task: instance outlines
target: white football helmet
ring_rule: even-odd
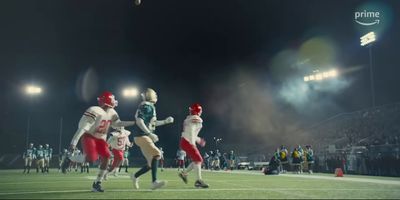
[[[148,102],[156,103],[158,99],[157,93],[152,89],[151,88],[147,88],[145,92],[141,94],[143,101],[150,101]]]

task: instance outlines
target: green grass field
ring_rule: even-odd
[[[210,185],[210,189],[194,189],[193,173],[189,177],[189,184],[185,185],[178,177],[176,169],[169,169],[159,173],[159,178],[169,181],[167,186],[162,189],[153,191],[149,190],[150,182],[150,173],[144,175],[141,179],[139,191],[134,189],[127,173],[120,173],[118,177],[110,177],[108,181],[103,181],[104,193],[94,193],[90,191],[92,182],[98,170],[93,168],[90,174],[83,174],[72,172],[66,175],[51,170],[50,174],[22,174],[22,170],[0,170],[0,199],[10,199],[19,198],[28,199],[32,198],[39,199],[69,198],[80,199],[121,199],[125,198],[134,199],[239,199],[293,198],[297,199],[324,198],[360,198],[365,199],[370,198],[374,199],[383,198],[400,198],[400,178],[360,176],[346,176],[338,179],[331,174],[303,174],[299,175],[289,174],[274,176],[267,176],[255,171],[211,172],[205,171],[202,176]],[[138,169],[128,169],[132,172]]]

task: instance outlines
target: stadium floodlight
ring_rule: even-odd
[[[25,90],[26,94],[31,95],[37,95],[42,93],[42,88],[38,86],[34,85],[27,85],[25,88]]]
[[[315,75],[317,81],[318,80],[322,80],[323,78],[322,74],[319,73]]]
[[[333,69],[329,71],[320,72],[317,70],[313,72],[313,74],[306,76],[303,77],[304,82],[316,81],[320,81],[338,76],[338,73],[336,69]]]
[[[135,87],[130,87],[123,89],[123,92],[122,93],[124,97],[131,98],[137,97],[139,93],[137,88]]]
[[[328,72],[330,78],[331,77],[336,77],[337,75],[337,71],[336,70],[332,70]]]
[[[372,42],[376,41],[376,36],[374,32],[370,32],[365,35],[361,37],[360,38],[361,46],[365,46],[372,43]]]

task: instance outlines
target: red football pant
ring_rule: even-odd
[[[111,155],[108,148],[108,144],[102,139],[95,138],[95,137],[89,134],[85,133],[82,138],[81,142],[83,151],[86,156],[86,161],[91,162],[92,162],[96,161],[99,157],[99,156],[103,158],[109,159]]]
[[[114,156],[114,158],[111,169],[109,170],[111,171],[120,165],[123,159],[123,150],[112,149],[112,152]]]
[[[182,137],[180,141],[180,145],[181,149],[185,151],[191,160],[195,163],[202,163],[203,161],[203,159],[199,151],[196,146],[192,144],[184,138]]]

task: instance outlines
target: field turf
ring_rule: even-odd
[[[24,175],[21,170],[0,170],[0,199],[12,199],[16,198],[29,199],[54,199],[58,198],[65,199],[269,199],[299,199],[326,198],[330,199],[337,198],[341,199],[348,198],[375,199],[400,198],[400,178],[344,175],[346,176],[338,178],[330,174],[294,174],[272,175],[266,176],[257,171],[249,171],[245,170],[230,172],[211,172],[207,171],[203,173],[203,179],[210,184],[210,189],[194,189],[194,174],[189,174],[189,184],[185,184],[178,178],[176,169],[169,169],[158,173],[160,179],[167,180],[168,184],[162,189],[153,191],[149,189],[150,183],[150,172],[140,178],[140,190],[134,190],[128,174],[120,173],[118,177],[110,177],[108,181],[103,182],[104,193],[91,193],[91,185],[97,173],[97,169],[91,169],[91,174],[72,172],[66,175],[58,173],[55,169],[51,169],[49,174],[33,173]],[[133,172],[137,170],[132,168],[128,171]]]

